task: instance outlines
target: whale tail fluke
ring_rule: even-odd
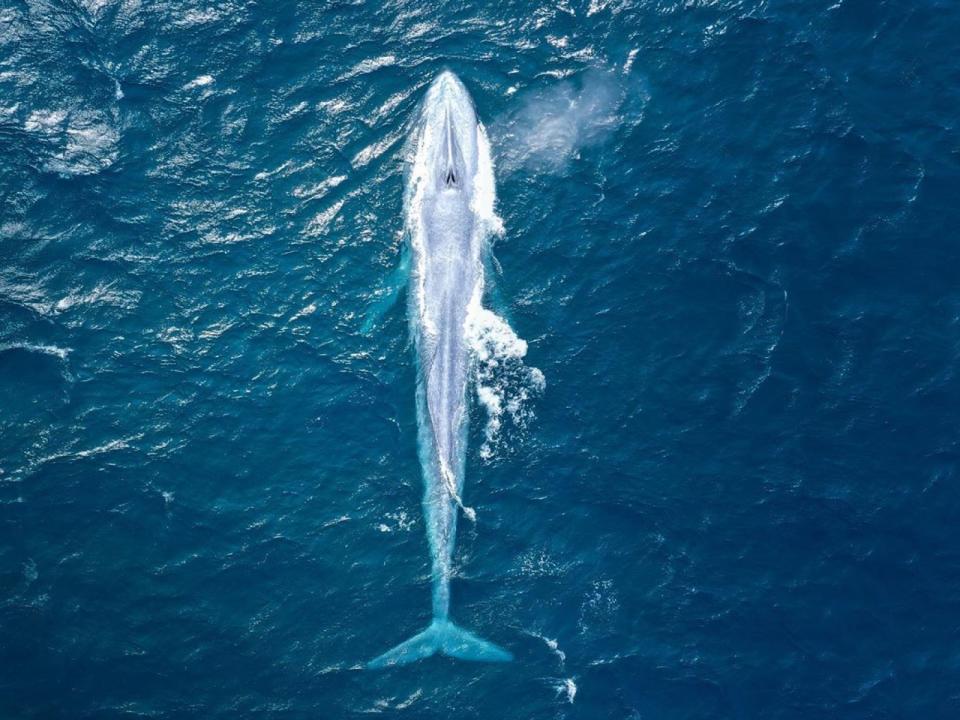
[[[378,669],[407,664],[433,655],[437,653],[464,660],[486,662],[506,662],[512,660],[512,654],[491,642],[487,641],[447,620],[434,620],[427,629],[379,656],[367,664],[367,669]]]

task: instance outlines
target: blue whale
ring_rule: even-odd
[[[418,364],[417,405],[420,456],[424,485],[423,509],[432,562],[432,621],[425,630],[369,662],[367,668],[380,668],[409,663],[438,653],[465,660],[500,662],[512,660],[511,653],[457,626],[450,618],[450,576],[458,512],[474,521],[476,513],[462,502],[468,412],[467,383],[472,368],[467,327],[471,309],[479,306],[484,284],[483,260],[489,234],[497,219],[493,212],[494,193],[493,172],[488,143],[467,90],[454,74],[444,71],[430,86],[410,138],[412,160],[405,191],[405,215],[412,253],[409,316]]]

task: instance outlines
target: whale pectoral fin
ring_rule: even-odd
[[[397,267],[392,271],[382,287],[375,292],[377,299],[367,311],[362,329],[363,334],[369,334],[403,294],[408,283],[411,264],[409,249],[404,245]]]
[[[507,662],[513,659],[512,654],[496,645],[477,636],[447,620],[435,620],[427,629],[367,663],[367,669],[379,669],[407,664],[439,653],[456,659],[484,662]]]

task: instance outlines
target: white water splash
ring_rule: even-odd
[[[562,672],[566,658],[565,652],[559,648],[558,640],[550,638],[544,635],[534,632],[528,632],[527,634],[535,638],[542,640],[558,659],[559,661],[559,666]]]
[[[568,678],[557,684],[556,688],[559,696],[565,694],[568,703],[573,704],[578,689],[576,684],[572,678]]]
[[[471,208],[480,222],[480,231],[486,235],[502,235],[504,230],[502,220],[497,214],[495,209],[496,201],[496,189],[494,167],[490,150],[489,140],[483,124],[478,122],[476,136],[478,159],[477,170],[473,180],[474,193]]]
[[[406,512],[402,511],[391,513],[387,513],[386,516],[392,523],[391,529],[398,531],[409,531],[415,527],[417,523],[417,519],[414,517],[409,517]]]
[[[61,360],[66,360],[69,354],[73,350],[70,348],[62,348],[57,346],[26,343],[4,343],[0,345],[0,352],[4,352],[12,350],[19,350],[53,356]]]
[[[475,385],[477,397],[487,414],[484,442],[480,450],[481,457],[486,460],[492,459],[500,445],[505,421],[522,429],[533,416],[528,400],[545,389],[545,377],[539,369],[526,366],[523,361],[528,349],[527,342],[519,337],[503,318],[482,306],[479,288],[470,302],[466,323],[466,336],[475,360]]]
[[[197,77],[184,85],[182,89],[185,90],[189,90],[206,87],[212,85],[215,81],[212,75],[205,74]]]

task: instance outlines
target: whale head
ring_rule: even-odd
[[[435,192],[468,192],[476,169],[477,145],[477,119],[471,98],[461,81],[451,71],[443,71],[432,83],[424,101],[422,142],[425,146],[420,149],[426,152],[432,188]]]

